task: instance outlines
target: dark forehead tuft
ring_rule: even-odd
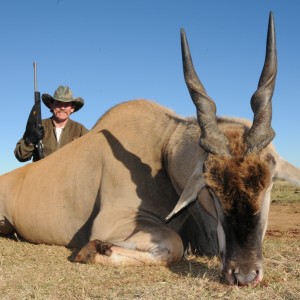
[[[262,194],[271,182],[271,175],[268,163],[256,155],[224,157],[210,155],[205,164],[204,176],[206,180],[207,186],[211,188],[218,197],[226,214],[230,214],[234,208],[237,209],[240,207],[248,207],[253,214],[257,213],[260,209]]]

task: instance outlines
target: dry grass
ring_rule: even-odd
[[[246,287],[228,286],[220,281],[219,263],[217,258],[194,258],[189,261],[185,260],[169,268],[161,267],[111,267],[96,265],[86,265],[74,263],[68,259],[72,254],[71,250],[57,246],[35,245],[1,237],[0,242],[0,299],[270,299],[274,300],[281,299],[300,299],[300,239],[277,238],[267,237],[264,243],[265,271],[265,276],[260,286],[254,287]],[[276,188],[281,189],[278,194],[287,192],[291,194],[290,187],[285,188],[281,186]]]
[[[264,244],[265,268],[266,272],[265,277],[261,285],[257,287],[232,287],[220,282],[219,273],[219,263],[217,258],[199,258],[188,261],[184,260],[171,268],[159,267],[111,267],[96,265],[87,265],[72,263],[67,258],[71,255],[71,251],[65,248],[56,246],[37,245],[1,238],[0,243],[0,291],[1,299],[209,299],[300,299],[300,259],[299,255],[300,247],[300,240],[267,239]]]
[[[275,204],[287,204],[300,203],[300,188],[281,180],[275,181],[272,191],[272,203]]]

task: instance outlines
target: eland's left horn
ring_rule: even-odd
[[[255,153],[263,149],[273,140],[275,133],[271,126],[272,114],[272,98],[274,90],[277,70],[277,64],[276,43],[274,21],[273,15],[271,11],[269,18],[268,32],[266,48],[266,53],[264,65],[260,78],[256,92],[253,95],[251,99],[251,105],[254,115],[253,123],[246,137],[247,151],[249,153]]]

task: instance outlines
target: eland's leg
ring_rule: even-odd
[[[162,225],[151,228],[151,232],[149,232],[149,228],[145,231],[140,230],[122,243],[118,243],[118,246],[108,242],[103,242],[99,240],[92,240],[80,250],[75,259],[76,262],[89,263],[99,263],[105,265],[167,265],[179,261],[183,255],[183,246],[181,238],[177,233]]]

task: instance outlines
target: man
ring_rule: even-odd
[[[34,128],[29,133],[25,133],[22,139],[19,140],[14,151],[16,158],[21,162],[25,162],[33,158],[33,162],[38,160],[38,158],[35,145],[42,139],[44,158],[67,144],[88,132],[88,130],[81,124],[70,119],[70,115],[83,107],[84,101],[81,97],[73,98],[72,92],[68,86],[59,86],[55,91],[53,97],[48,94],[42,94],[42,102],[49,108],[52,115],[50,118],[42,120],[42,127]]]

